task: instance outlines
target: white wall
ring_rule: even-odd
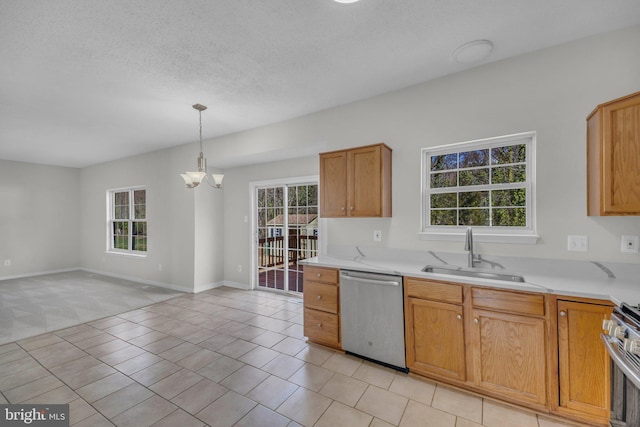
[[[284,122],[214,140],[209,149],[223,152],[230,147],[242,147],[251,156],[266,152],[265,146],[281,152],[296,151],[302,146],[312,146],[320,151],[384,142],[393,149],[393,217],[384,219],[328,219],[328,244],[373,246],[372,230],[383,230],[383,247],[462,252],[462,243],[419,241],[418,236],[420,225],[420,149],[425,147],[529,131],[537,131],[537,185],[538,229],[541,239],[537,245],[494,244],[477,244],[479,253],[490,254],[627,262],[640,263],[640,254],[620,254],[621,234],[640,235],[640,217],[616,217],[598,218],[586,216],[586,117],[597,104],[640,90],[640,27],[634,27],[480,67],[402,90]],[[226,170],[225,211],[225,279],[249,283],[249,272],[237,273],[234,266],[249,259],[249,238],[237,238],[237,230],[246,228],[238,219],[248,213],[247,174],[264,179],[297,175],[298,160],[288,160],[275,165],[264,165]],[[567,252],[566,241],[568,234],[588,235],[590,246],[588,253]],[[303,175],[318,174],[318,164],[316,156]]]
[[[491,64],[373,98],[253,130],[206,141],[204,150],[210,165],[225,167],[225,187],[222,192],[208,188],[186,189],[177,174],[195,166],[198,145],[192,144],[86,168],[80,171],[0,162],[0,260],[11,257],[15,265],[9,272],[0,264],[0,276],[76,266],[191,290],[225,282],[236,284],[250,284],[250,224],[244,222],[244,216],[251,216],[249,182],[318,174],[317,152],[385,141],[393,150],[393,218],[381,219],[327,219],[328,245],[373,245],[372,230],[383,230],[382,247],[462,252],[462,243],[419,241],[418,237],[420,212],[420,149],[426,147],[527,131],[537,131],[538,229],[541,238],[538,245],[477,244],[479,253],[640,263],[640,254],[620,254],[620,235],[640,235],[640,217],[586,217],[586,116],[600,103],[640,90],[640,25]],[[145,259],[106,254],[106,190],[143,184],[148,188],[149,252]],[[586,254],[566,251],[567,234],[587,235],[591,246]],[[33,173],[22,174],[24,168]]]
[[[4,278],[75,268],[79,267],[80,224],[79,171],[76,169],[0,160],[0,278]],[[4,266],[5,260],[11,260],[11,266]]]

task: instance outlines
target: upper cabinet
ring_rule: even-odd
[[[640,92],[599,105],[587,118],[587,126],[588,208],[588,216],[607,215],[640,215]]]
[[[384,144],[380,144],[324,153],[320,153],[320,217],[391,217],[391,178],[392,174],[391,165],[391,156],[392,150]]]

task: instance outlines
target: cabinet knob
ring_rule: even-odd
[[[455,317],[459,320],[462,320],[462,316],[463,315],[459,314]]]
[[[477,324],[479,323],[479,319],[478,318],[474,318],[474,323]]]
[[[350,206],[349,209],[351,211],[355,210],[354,209],[353,206]]]
[[[565,317],[567,315],[566,311],[560,311],[560,315],[561,317]]]
[[[318,323],[317,326],[319,328],[323,327],[322,326],[322,323]]]
[[[317,300],[321,300],[322,298],[322,296],[321,295],[317,295]]]
[[[317,273],[316,277],[317,275],[317,277],[321,277],[321,273]]]
[[[342,207],[340,208],[342,212],[343,211],[345,210],[345,207]]]

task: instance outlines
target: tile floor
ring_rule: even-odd
[[[509,427],[546,427],[569,426],[544,416],[517,410],[427,381],[423,381],[322,347],[306,344],[302,329],[302,301],[298,298],[262,292],[219,288],[194,295],[187,294],[142,308],[0,346],[0,403],[70,403],[70,423],[75,426],[238,426],[305,426],[328,427],[344,426]]]

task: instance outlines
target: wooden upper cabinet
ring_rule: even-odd
[[[606,215],[640,215],[640,92],[599,105],[587,119],[588,216]]]
[[[320,217],[391,217],[391,149],[383,143],[379,144],[320,154]]]

